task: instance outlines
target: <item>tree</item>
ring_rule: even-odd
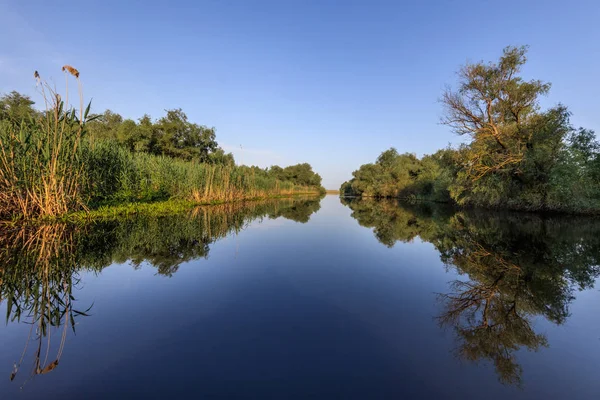
[[[8,120],[15,123],[19,123],[32,117],[34,117],[39,113],[32,107],[35,103],[27,96],[14,91],[0,97],[0,120]]]
[[[117,141],[122,144],[131,151],[134,151],[136,147],[136,144],[139,140],[138,127],[135,121],[128,119],[122,122],[117,128],[116,137]]]
[[[87,125],[86,129],[90,137],[94,139],[98,139],[117,140],[119,126],[123,123],[123,118],[120,114],[112,112],[108,108],[105,112],[89,123]]]
[[[527,47],[506,47],[498,63],[485,63],[468,64],[459,71],[459,87],[457,91],[448,90],[444,93],[442,101],[446,109],[446,114],[442,121],[460,135],[468,135],[472,141],[460,151],[463,157],[457,182],[452,194],[459,203],[473,203],[496,206],[514,197],[536,208],[546,208],[551,171],[556,163],[564,139],[570,132],[569,113],[565,107],[560,105],[543,113],[539,111],[539,97],[548,93],[551,85],[538,80],[526,81],[518,75],[526,61]]]
[[[109,110],[100,115],[93,121],[88,124],[87,133],[95,140],[107,140],[116,142],[133,152],[145,152],[157,155],[163,155],[186,160],[216,164],[235,165],[233,154],[225,152],[217,146],[215,128],[209,128],[190,122],[186,114],[180,109],[168,110],[166,115],[155,122],[146,114],[136,122],[130,119],[124,120],[122,116]]]
[[[208,162],[212,164],[226,165],[231,167],[235,166],[235,161],[234,157],[232,153],[226,153],[223,149],[219,147],[213,152],[209,154],[209,158]]]
[[[281,181],[287,180],[287,176],[284,170],[284,169],[277,165],[273,165],[268,169],[268,173],[272,176]]]
[[[136,138],[134,141],[132,151],[139,152],[158,153],[157,147],[158,139],[158,134],[156,126],[153,123],[151,118],[147,113],[141,118],[139,119],[136,128]]]
[[[437,201],[450,201],[447,188],[452,175],[444,170],[448,167],[441,161],[449,157],[441,157],[450,150],[444,150],[430,156],[424,156],[421,160],[414,154],[409,153],[399,154],[395,148],[390,148],[380,154],[375,163],[362,165],[359,169],[353,172],[353,179],[344,183],[341,193],[346,196],[383,197],[414,198],[424,198]]]
[[[208,162],[210,158],[209,154],[217,150],[218,146],[216,139],[215,129],[202,126],[189,122],[186,114],[181,109],[167,110],[167,115],[159,120],[156,125],[158,130],[158,143],[157,152],[174,157],[203,162]]]
[[[290,166],[283,169],[283,174],[285,179],[293,182],[299,185],[310,186],[321,186],[321,178],[319,174],[314,173],[310,164],[306,163],[299,164]]]
[[[570,148],[579,155],[584,163],[591,163],[598,159],[600,155],[600,144],[596,139],[594,131],[588,129],[580,128],[576,131],[572,132],[568,139]]]

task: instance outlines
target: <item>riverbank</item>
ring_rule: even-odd
[[[20,219],[0,221],[0,226],[28,225],[34,225],[43,223],[62,222],[77,223],[82,222],[107,221],[139,215],[149,216],[153,216],[157,217],[181,213],[200,206],[209,206],[243,204],[244,203],[280,199],[306,197],[312,197],[316,198],[322,196],[321,192],[314,191],[312,192],[302,192],[251,197],[226,201],[222,200],[206,201],[200,201],[178,200],[174,199],[161,201],[149,202],[133,202],[111,205],[104,205],[92,210],[71,212],[60,216],[50,217],[43,217],[32,219]]]
[[[566,208],[546,209],[542,209],[522,207],[483,206],[473,205],[461,205],[454,202],[442,201],[429,198],[413,197],[384,197],[372,196],[350,195],[344,196],[340,194],[340,199],[353,200],[359,199],[378,200],[393,200],[407,204],[426,203],[432,203],[451,207],[457,210],[465,210],[503,212],[509,212],[526,213],[544,215],[568,215],[579,216],[600,217],[600,209],[596,208],[584,209],[570,209]]]
[[[305,163],[281,167],[274,164],[268,168],[236,164],[232,154],[226,154],[216,141],[215,129],[191,122],[181,109],[168,110],[166,116],[154,121],[146,114],[138,123],[123,118],[107,110],[104,114],[91,114],[91,102],[85,107],[78,70],[66,64],[63,68],[67,81],[74,78],[78,83],[79,107],[75,108],[63,100],[69,98],[68,83],[63,94],[59,94],[54,86],[41,79],[36,71],[35,79],[44,100],[44,110],[34,110],[32,100],[16,92],[0,97],[0,104],[23,104],[18,114],[15,107],[0,107],[0,172],[0,219],[14,224],[27,221],[101,218],[142,213],[168,213],[193,206],[323,192],[320,175],[313,171],[310,164]]]

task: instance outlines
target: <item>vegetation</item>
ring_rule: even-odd
[[[362,165],[358,170],[353,172],[354,179],[343,183],[340,190],[341,196],[358,196],[384,198],[390,197],[426,199],[443,202],[451,201],[448,185],[452,177],[450,169],[452,168],[452,150],[442,150],[432,155],[418,159],[414,154],[399,154],[396,149],[391,148],[380,155],[375,163]]]
[[[86,174],[81,160],[84,129],[90,106],[83,110],[83,100],[80,96],[79,112],[65,107],[65,101],[47,84],[41,81],[36,71],[36,76],[46,107],[38,116],[26,113],[33,103],[23,96],[13,93],[0,100],[1,115],[0,126],[0,216],[12,216],[19,215],[25,218],[40,215],[54,216],[84,206],[83,196]],[[64,67],[65,74],[72,74],[79,81],[79,73],[71,67]],[[68,104],[68,92],[65,100]]]
[[[81,273],[86,271],[99,272],[112,264],[129,262],[137,269],[144,263],[156,268],[158,275],[172,277],[184,262],[208,257],[211,244],[233,232],[238,233],[253,219],[282,217],[301,223],[307,222],[312,214],[319,210],[320,199],[311,197],[245,203],[231,203],[208,207],[198,207],[185,212],[161,217],[143,215],[132,218],[96,221],[92,224],[59,223],[36,225],[20,225],[2,230],[0,234],[0,301],[6,304],[6,322],[26,323],[31,325],[21,358],[14,366],[10,379],[16,379],[29,350],[34,355],[31,376],[52,372],[59,364],[69,330],[75,330],[77,319],[88,316],[92,305],[88,303],[82,308],[77,307],[76,293]]]
[[[457,148],[444,149],[420,159],[412,154],[400,154],[393,148],[382,153],[374,164],[365,164],[353,173],[353,179],[343,184],[339,192],[344,196],[415,198],[457,203],[458,205],[543,211],[600,212],[600,146],[591,130],[573,128],[569,121],[570,113],[566,107],[561,105],[542,111],[539,106],[539,97],[548,93],[550,84],[535,80],[526,81],[519,74],[526,61],[526,47],[508,47],[497,63],[479,63],[466,65],[459,71],[459,85],[457,91],[447,90],[441,99],[446,111],[441,122],[469,140]]]
[[[404,201],[365,199],[342,199],[352,210],[352,216],[363,226],[373,228],[375,236],[383,244],[391,248],[398,242],[409,242],[418,237],[434,245],[445,265],[457,272],[457,279],[449,284],[449,292],[439,294],[441,309],[437,319],[441,327],[451,329],[456,338],[456,356],[471,362],[488,361],[494,365],[501,383],[520,385],[522,369],[516,355],[519,349],[536,351],[549,345],[544,333],[535,332],[534,319],[541,317],[557,325],[564,324],[569,316],[569,304],[574,300],[576,291],[592,288],[600,273],[600,226],[595,218],[575,217],[561,217],[543,218],[536,214],[463,210],[457,212],[451,207],[429,203],[410,204]]]
[[[227,154],[218,146],[214,129],[192,123],[181,109],[167,111],[165,116],[154,122],[147,114],[137,122],[123,119],[120,115],[107,111],[100,115],[90,115],[90,104],[84,105],[78,70],[66,65],[63,69],[67,78],[64,98],[35,73],[35,77],[46,108],[40,112],[33,108],[34,102],[26,96],[13,92],[0,98],[0,219],[23,219],[55,217],[79,210],[87,211],[102,205],[175,199],[181,201],[200,203],[222,202],[306,193],[322,193],[321,178],[307,163],[282,168],[277,166],[265,169],[252,166],[236,166],[232,154]],[[68,83],[73,78],[77,81],[79,105],[77,109],[70,106]]]
[[[217,144],[215,128],[210,128],[190,122],[186,114],[180,109],[166,110],[166,115],[154,122],[149,115],[145,115],[136,122],[130,119],[123,120],[122,116],[111,111],[107,110],[87,126],[88,133],[92,140],[106,140],[117,143],[132,152],[140,152],[157,155],[164,155],[189,161],[195,160],[202,163],[234,165],[234,159],[231,153],[226,154]]]

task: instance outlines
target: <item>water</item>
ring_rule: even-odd
[[[0,330],[0,391],[2,399],[127,398],[379,398],[596,399],[600,397],[597,369],[600,361],[600,295],[596,281],[600,271],[600,222],[587,218],[547,218],[526,214],[458,212],[434,205],[407,206],[395,202],[353,201],[341,203],[337,197],[319,199],[286,200],[199,209],[177,217],[96,223],[90,226],[52,226],[9,231],[0,236],[1,296],[0,312],[8,321]]]

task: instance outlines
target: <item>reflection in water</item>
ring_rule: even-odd
[[[30,376],[48,373],[57,366],[62,355],[68,329],[75,327],[75,317],[87,314],[72,307],[72,289],[77,283],[76,249],[74,245],[74,230],[62,224],[45,226],[32,227],[10,230],[0,237],[0,301],[6,301],[7,307],[6,322],[25,322],[31,325],[20,360],[14,364],[10,379],[14,380],[29,349],[34,352],[34,364]],[[61,332],[55,340],[59,342],[57,349],[52,352],[52,330]]]
[[[320,208],[320,199],[314,197],[232,204],[197,208],[188,213],[166,217],[142,217],[83,225],[55,224],[4,229],[0,237],[0,302],[6,302],[7,309],[6,322],[25,322],[31,325],[21,358],[15,362],[9,379],[14,380],[19,372],[22,364],[33,353],[33,365],[30,376],[48,373],[56,368],[62,355],[68,331],[75,330],[77,318],[88,315],[91,305],[82,310],[76,309],[73,291],[79,282],[78,275],[81,271],[93,271],[98,272],[114,263],[122,263],[130,261],[136,269],[144,262],[156,267],[158,274],[171,277],[184,262],[209,256],[209,245],[233,232],[237,233],[251,221],[258,218],[276,218],[281,217],[304,223]]]
[[[377,240],[391,248],[397,241],[408,242],[417,237],[434,245],[444,263],[450,268],[455,268],[462,278],[450,283],[450,292],[438,295],[444,307],[437,319],[441,326],[451,328],[455,333],[457,341],[456,353],[460,358],[471,361],[491,361],[502,383],[521,385],[521,368],[516,359],[515,352],[520,349],[537,350],[548,345],[546,337],[534,330],[533,321],[534,317],[542,317],[555,324],[563,324],[569,315],[569,304],[574,298],[574,291],[591,288],[600,273],[600,220],[588,218],[561,217],[543,218],[539,215],[466,211],[455,212],[451,209],[433,204],[412,205],[399,202],[355,199],[341,201],[351,208],[353,217],[363,226],[373,228]]]

